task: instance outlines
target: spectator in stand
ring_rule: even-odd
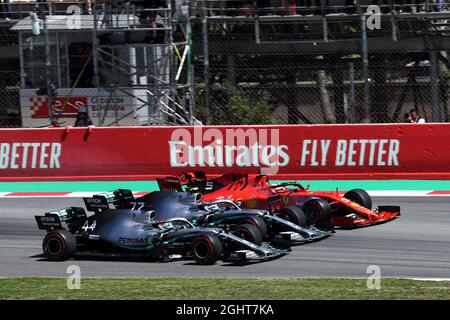
[[[413,121],[410,113],[405,113],[404,116],[404,122],[407,123],[413,123]]]
[[[77,115],[74,126],[77,127],[86,127],[92,125],[94,125],[93,124],[87,112],[87,110],[84,106],[80,107],[77,113]]]
[[[413,109],[408,113],[410,113],[412,121],[415,123],[421,124],[426,123],[425,119],[419,114],[417,109]]]
[[[412,9],[412,12],[420,12],[422,9],[422,0],[413,0],[411,1],[413,5]]]
[[[297,1],[295,0],[289,0],[289,9],[290,15],[296,15],[297,13]]]
[[[86,14],[90,14],[88,15],[92,14],[92,4],[93,0],[85,0],[85,10]]]
[[[403,1],[404,4],[406,8],[403,11],[415,13],[421,11],[422,4],[422,0],[411,0],[409,1]]]
[[[442,0],[428,0],[428,3],[429,11],[436,11],[434,12],[442,11],[444,8],[444,1]]]
[[[11,11],[11,7],[10,0],[0,0],[0,18],[7,20],[9,20],[9,16],[8,16]]]

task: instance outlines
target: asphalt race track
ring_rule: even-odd
[[[77,198],[22,198],[0,199],[0,277],[21,276],[47,276],[62,277],[67,276],[66,271],[67,266],[74,264],[80,266],[82,276],[93,277],[276,277],[367,277],[367,266],[372,265],[379,265],[383,277],[434,278],[450,278],[450,197],[387,197],[374,199],[374,205],[383,204],[392,204],[401,205],[403,215],[395,221],[386,224],[355,230],[338,230],[333,237],[320,242],[294,247],[289,255],[273,261],[242,266],[235,266],[221,263],[211,266],[198,266],[189,261],[155,262],[109,259],[80,259],[63,262],[49,262],[42,258],[41,241],[45,232],[37,229],[33,215],[69,206],[83,206],[82,200]]]

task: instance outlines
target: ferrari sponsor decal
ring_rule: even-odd
[[[219,196],[215,199],[218,200],[229,200],[234,201],[233,199],[233,195],[230,195],[226,197],[224,196]]]
[[[257,199],[255,197],[251,197],[246,200],[246,204],[245,207],[250,209],[254,209],[257,208],[258,204]]]
[[[3,169],[58,169],[61,167],[60,163],[60,159],[62,148],[61,143],[51,143],[47,142],[39,143],[35,142],[11,143],[2,142],[4,143],[0,143],[0,170]]]

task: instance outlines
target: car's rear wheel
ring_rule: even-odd
[[[306,216],[307,225],[312,225],[318,228],[329,230],[333,228],[331,220],[332,213],[331,208],[329,204],[325,199],[320,198],[318,199],[313,199],[306,202],[303,207],[303,210]]]
[[[348,199],[356,203],[369,209],[372,209],[372,200],[370,196],[365,190],[361,189],[352,189],[344,194],[344,198]]]
[[[233,233],[237,236],[243,239],[253,243],[257,245],[261,245],[263,238],[261,233],[258,228],[250,224],[240,224],[234,228]]]
[[[49,233],[44,237],[42,245],[44,254],[47,259],[54,261],[62,261],[67,259],[74,255],[76,251],[76,240],[74,235],[70,232],[66,230],[60,230]]]
[[[267,234],[268,230],[266,222],[260,217],[256,216],[252,216],[254,217],[249,217],[244,219],[239,222],[239,225],[244,224],[250,224],[256,227],[260,232],[263,239]]]
[[[279,212],[278,216],[302,227],[306,227],[307,225],[307,221],[306,216],[302,209],[296,206],[289,206],[284,208]]]
[[[202,236],[198,238],[192,243],[190,253],[193,258],[197,264],[204,265],[209,265],[213,264],[219,260],[222,254],[223,249],[221,241],[217,237],[210,235]]]

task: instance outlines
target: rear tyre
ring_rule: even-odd
[[[193,258],[197,264],[202,265],[209,265],[213,264],[219,260],[222,254],[223,249],[221,241],[217,237],[210,235],[205,235],[207,236],[202,236],[198,238],[192,243],[190,253]]]
[[[289,206],[285,208],[284,208],[279,212],[278,216],[282,218],[298,225],[302,227],[307,227],[307,221],[306,216],[302,209],[296,206]]]
[[[74,235],[70,232],[66,230],[57,230],[59,231],[50,232],[44,237],[42,245],[44,254],[47,259],[54,261],[61,261],[66,260],[75,254],[76,250],[76,240]]]
[[[354,189],[349,191],[344,194],[344,198],[348,199],[356,203],[369,209],[372,209],[372,200],[370,196],[365,190],[359,189]]]
[[[237,226],[236,226],[233,231],[234,234],[239,237],[243,239],[253,243],[259,246],[262,243],[263,239],[262,235],[258,228],[250,224],[242,224]]]
[[[325,199],[319,198],[320,199],[315,199],[307,201],[303,206],[303,210],[306,216],[307,225],[312,225],[318,228],[328,230],[332,230],[333,226],[331,220],[332,213],[331,208],[329,204]]]
[[[268,230],[266,222],[260,217],[256,216],[254,216],[246,218],[239,222],[239,225],[244,224],[249,224],[255,226],[260,232],[263,239],[266,237]]]

